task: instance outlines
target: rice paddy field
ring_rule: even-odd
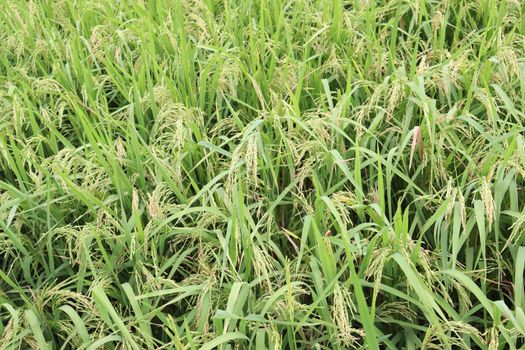
[[[513,0],[0,0],[0,349],[207,349],[485,349],[523,349],[525,345],[525,2]]]

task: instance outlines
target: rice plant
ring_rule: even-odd
[[[525,349],[525,4],[518,0],[121,0],[0,0],[0,295],[0,349],[8,349],[440,349]]]

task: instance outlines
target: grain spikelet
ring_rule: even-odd
[[[481,198],[483,202],[485,210],[485,214],[487,219],[489,232],[491,230],[494,218],[494,208],[495,206],[490,185],[486,177],[482,177],[482,183],[480,191]]]

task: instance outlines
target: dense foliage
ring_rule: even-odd
[[[0,348],[5,349],[344,349],[516,349],[525,346],[525,266],[525,4],[517,0],[137,0],[0,0],[0,275]]]

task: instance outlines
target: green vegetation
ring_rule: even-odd
[[[0,0],[0,295],[0,349],[420,349],[520,349],[525,345],[525,4],[519,0],[89,0]]]

